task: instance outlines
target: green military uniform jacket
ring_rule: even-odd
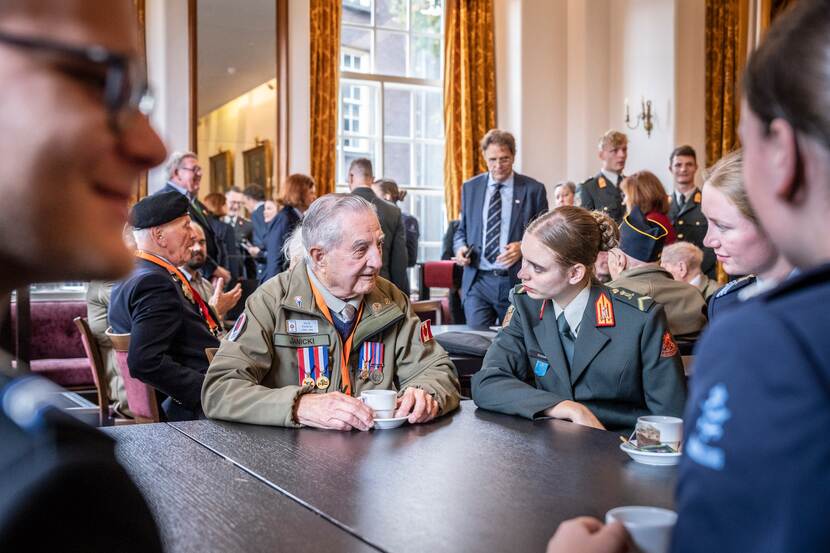
[[[714,279],[710,279],[706,274],[701,274],[700,277],[699,282],[695,285],[700,291],[703,296],[705,301],[708,301],[711,296],[720,289],[721,285]]]
[[[669,195],[670,203],[668,216],[677,234],[677,240],[690,242],[703,250],[703,258],[700,271],[711,278],[716,278],[716,257],[712,248],[705,247],[703,243],[708,227],[708,222],[702,212],[701,206],[702,192],[698,188],[682,206],[677,205],[675,193]]]
[[[109,325],[107,316],[111,292],[115,282],[91,281],[88,285],[86,296],[87,308],[87,321],[91,331],[97,341],[107,376],[108,396],[114,403],[113,407],[116,413],[128,417],[133,417],[129,409],[123,379],[120,374],[117,364],[113,347],[105,333]]]
[[[600,284],[593,284],[575,343],[573,365],[569,370],[560,340],[554,309],[549,301],[540,318],[542,303],[521,292],[514,295],[514,312],[509,325],[500,331],[484,359],[482,369],[472,378],[472,396],[479,407],[508,414],[514,414],[533,419],[564,400],[576,401],[587,407],[609,430],[631,429],[635,426],[637,417],[647,415],[682,416],[685,401],[686,385],[679,353],[669,334],[662,306],[630,291],[619,289],[615,292]],[[596,306],[603,294],[612,305],[613,326],[599,326]]]
[[[202,407],[208,417],[249,423],[282,426],[298,426],[293,414],[295,404],[302,394],[342,391],[340,368],[342,345],[338,331],[324,316],[314,300],[305,263],[298,263],[295,267],[266,282],[247,300],[243,318],[222,342],[206,374],[202,391]],[[433,395],[440,407],[440,414],[449,413],[459,404],[459,384],[455,369],[446,352],[432,339],[422,342],[420,321],[412,311],[407,297],[388,281],[379,277],[376,288],[364,297],[364,309],[356,325],[349,362],[353,396],[358,396],[363,390],[421,388]],[[298,347],[329,345],[330,384],[324,391],[310,385],[302,386],[299,376]],[[358,366],[360,349],[365,341],[384,343],[383,380],[378,384],[360,378]],[[288,321],[309,321],[299,327],[316,328],[315,332],[293,334],[288,332]]]
[[[670,331],[676,337],[696,337],[706,324],[706,305],[702,294],[696,287],[684,282],[675,280],[670,273],[656,264],[653,263],[623,271],[618,277],[607,284],[608,288],[624,288],[652,298],[664,306]]]
[[[599,174],[588,179],[577,187],[577,193],[580,206],[590,211],[594,210],[603,212],[608,215],[619,224],[622,220],[625,214],[622,193],[619,188],[622,177],[616,185],[608,180],[601,171]]]

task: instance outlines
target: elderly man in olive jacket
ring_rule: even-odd
[[[423,423],[455,409],[459,401],[457,376],[446,352],[433,340],[428,323],[421,323],[412,311],[407,298],[397,287],[379,276],[383,235],[373,206],[355,195],[330,194],[315,201],[305,215],[301,231],[306,260],[263,285],[247,300],[246,308],[221,346],[207,372],[202,392],[203,408],[208,417],[240,422],[282,426],[305,426],[342,430],[369,430],[374,424],[373,411],[357,398],[363,390],[382,389],[399,391],[396,417],[407,416],[410,423]]]

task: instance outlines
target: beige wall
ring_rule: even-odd
[[[154,91],[156,102],[151,121],[170,151],[189,149],[189,80],[187,6],[187,1],[146,0],[146,43],[148,63],[148,79]],[[151,194],[165,185],[167,179],[162,166],[149,172],[148,189]]]
[[[581,181],[598,172],[597,140],[610,127],[626,132],[630,137],[629,160],[625,172],[647,169],[655,172],[670,190],[671,184],[667,158],[676,144],[689,143],[701,153],[704,142],[704,31],[705,3],[701,0],[495,0],[497,90],[498,96],[497,125],[516,133],[520,148],[516,169],[538,178],[550,186],[560,180]],[[640,113],[640,97],[651,100],[654,128],[649,138],[642,129],[626,129],[624,119],[624,100],[628,97],[633,117]]]

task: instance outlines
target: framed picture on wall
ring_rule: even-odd
[[[267,197],[270,197],[271,192],[273,169],[273,158],[271,142],[267,139],[263,140],[256,139],[256,146],[243,152],[244,170],[245,186],[252,184],[258,184],[264,188]]]
[[[210,157],[210,184],[209,188],[212,193],[224,193],[234,185],[234,179],[233,156],[231,151],[222,151]]]

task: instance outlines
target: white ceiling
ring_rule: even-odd
[[[275,0],[197,0],[197,80],[198,116],[200,117],[257,86],[275,77],[276,57],[276,13]]]

